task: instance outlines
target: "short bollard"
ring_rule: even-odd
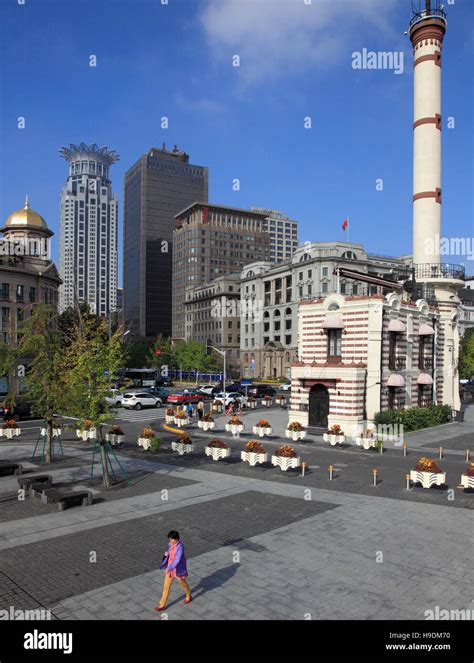
[[[329,465],[329,480],[332,481],[333,479],[333,465]]]
[[[466,462],[470,462],[470,450],[466,450]]]
[[[410,488],[410,474],[406,474],[405,476],[406,482],[406,489],[409,490]]]
[[[380,449],[379,447],[380,453],[381,454],[385,453],[384,452],[384,447],[383,440],[380,444]]]
[[[407,454],[407,450],[408,446],[407,443],[403,443],[403,454],[406,458]]]
[[[373,469],[372,471],[373,477],[373,486],[376,487],[377,485],[377,479],[378,471],[377,469]]]
[[[439,447],[439,459],[442,459],[443,457],[443,447]]]
[[[302,471],[302,475],[304,478],[305,474],[305,471],[307,467],[307,463],[306,462],[302,462],[301,467]]]

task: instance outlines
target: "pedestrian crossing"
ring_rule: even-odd
[[[161,408],[144,408],[141,410],[137,410],[121,408],[117,411],[116,420],[124,422],[134,422],[155,421],[164,419],[166,409],[165,405]]]

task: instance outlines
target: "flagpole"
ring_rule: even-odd
[[[348,222],[347,231],[347,240],[349,244],[350,242],[350,220],[348,216],[347,218]]]

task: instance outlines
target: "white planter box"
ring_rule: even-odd
[[[462,473],[461,478],[461,484],[465,489],[468,488],[474,489],[474,477],[472,476],[468,476]]]
[[[223,411],[223,405],[214,405],[213,409],[215,409],[217,413],[222,413]]]
[[[19,436],[21,432],[21,428],[0,428],[0,436],[5,437],[9,439],[11,439],[16,436]]]
[[[106,433],[105,437],[107,442],[108,442],[113,446],[121,445],[125,439],[125,435],[119,434]]]
[[[141,447],[145,450],[148,450],[152,440],[152,438],[148,438],[140,437],[138,438],[137,439],[137,445]]]
[[[215,429],[216,425],[215,422],[208,422],[204,421],[200,420],[202,421],[198,421],[198,427],[205,431]]]
[[[263,399],[262,402],[262,406],[270,407],[272,403],[272,400],[267,400]]]
[[[60,437],[61,435],[61,428],[53,428],[52,431],[52,437]],[[43,438],[46,434],[46,428],[41,428],[40,434]]]
[[[272,427],[264,427],[254,426],[253,428],[253,432],[254,434],[260,436],[258,437],[270,436],[272,433]]]
[[[177,451],[180,456],[184,455],[184,454],[193,452],[194,450],[194,445],[192,444],[184,444],[176,442],[172,442],[172,449],[173,451]]]
[[[423,472],[412,470],[410,473],[410,480],[414,483],[421,483],[423,488],[429,488],[433,485],[437,485],[440,486],[445,484],[446,480],[446,473],[439,473]]]
[[[264,463],[268,461],[268,453],[262,453],[262,454],[254,452],[241,451],[241,461],[248,462],[250,466],[254,466]]]
[[[247,407],[249,407],[251,409],[255,409],[257,405],[257,402],[253,400],[247,402]]]
[[[95,439],[96,439],[97,435],[96,429],[84,430],[77,429],[76,432],[77,437],[82,439],[84,441]]]
[[[231,452],[231,448],[225,448],[205,447],[205,455],[211,457],[215,461],[225,458],[229,457]]]
[[[175,417],[172,415],[165,415],[165,423],[168,424],[175,423]]]
[[[377,440],[374,438],[373,438],[360,437],[356,438],[356,444],[357,446],[361,446],[366,450],[370,449],[371,448],[375,448],[375,447]]]
[[[184,419],[175,417],[174,420],[175,425],[179,428],[183,427],[189,424],[190,421],[189,418]]]
[[[293,431],[286,429],[285,434],[286,437],[293,440],[293,441],[297,441],[306,437],[307,433],[306,431]]]
[[[279,466],[282,471],[287,471],[289,468],[294,469],[300,466],[302,460],[298,457],[292,458],[272,455],[271,462],[273,466]]]
[[[239,435],[244,430],[244,426],[243,424],[239,425],[229,424],[225,424],[225,429],[227,432],[231,432],[233,436]]]
[[[333,446],[344,443],[345,439],[345,435],[343,434],[337,435],[339,434],[333,434],[325,433],[323,436],[324,441],[328,442]]]

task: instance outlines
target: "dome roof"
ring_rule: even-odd
[[[47,224],[43,217],[29,207],[28,197],[27,195],[24,207],[23,208],[12,213],[8,218],[3,229],[28,228],[34,228],[44,230],[48,230]]]

